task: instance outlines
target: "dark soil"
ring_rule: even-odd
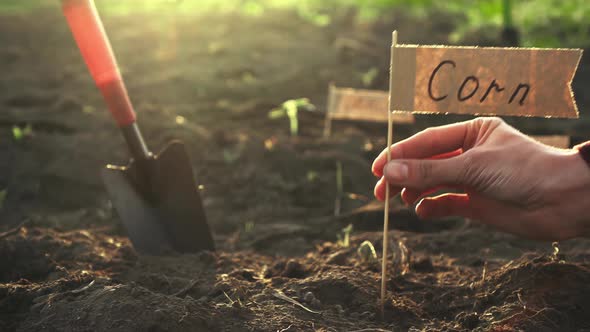
[[[345,15],[326,28],[315,27],[286,11],[256,18],[229,15],[201,17],[180,16],[174,21],[162,16],[106,17],[105,22],[149,144],[156,150],[174,137],[186,142],[199,180],[204,186],[204,203],[219,251],[212,253],[158,257],[137,256],[111,206],[97,174],[106,162],[125,164],[127,155],[123,141],[106,112],[59,12],[44,11],[18,16],[0,17],[0,189],[6,192],[0,212],[0,331],[405,331],[409,330],[576,331],[590,329],[590,241],[581,238],[556,245],[527,241],[493,231],[469,220],[419,221],[410,209],[395,202],[392,217],[389,292],[383,318],[379,314],[380,263],[357,253],[362,241],[371,241],[380,259],[382,206],[371,201],[374,179],[369,170],[373,158],[384,147],[386,128],[383,124],[335,123],[332,138],[322,138],[323,112],[329,81],[341,86],[362,87],[362,74],[375,67],[380,72],[367,88],[386,89],[390,32],[398,28],[401,42],[446,44],[456,18],[440,15],[417,19],[393,12],[390,20],[358,25]],[[572,134],[574,142],[588,139],[590,124],[585,110],[590,106],[590,67],[585,59],[574,83],[582,118],[576,121],[520,119],[508,120],[529,134]],[[290,137],[287,119],[269,120],[267,112],[287,99],[308,97],[320,110],[299,113],[299,137]],[[466,117],[420,116],[416,125],[396,127],[396,140],[428,126],[455,121]],[[344,190],[356,195],[342,199],[342,214],[334,218],[337,161],[342,162]],[[354,227],[348,247],[336,240],[348,223]],[[17,141],[12,135],[13,127],[32,127],[32,133]],[[481,44],[498,44],[482,34]]]

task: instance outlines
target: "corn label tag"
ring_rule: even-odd
[[[446,113],[484,115],[578,118],[578,111],[571,86],[572,81],[582,54],[581,49],[543,49],[423,46],[399,44],[392,46],[392,85],[390,90],[391,100],[390,110],[403,111],[418,113]]]

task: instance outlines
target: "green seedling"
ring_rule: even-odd
[[[309,170],[306,175],[307,181],[309,182],[313,182],[319,178],[319,176],[318,172],[311,170]]]
[[[378,74],[378,69],[375,67],[371,67],[368,71],[362,74],[361,79],[363,86],[368,87],[372,85]]]
[[[393,259],[394,266],[395,266],[399,269],[400,275],[406,275],[410,270],[410,255],[409,251],[404,242],[400,240],[397,242],[397,246],[394,246]]]
[[[341,234],[337,234],[337,244],[342,247],[347,248],[350,246],[350,234],[351,234],[353,230],[353,226],[354,225],[350,224],[341,230]]]
[[[281,106],[277,108],[272,110],[267,114],[270,119],[277,119],[285,117],[289,118],[290,128],[290,132],[292,136],[297,136],[299,131],[298,110],[306,110],[311,111],[315,110],[315,106],[310,103],[309,99],[305,98],[296,99],[288,100],[281,104]]]
[[[21,128],[17,126],[13,126],[12,129],[13,139],[16,141],[20,141],[22,140],[24,135],[23,134]]]
[[[560,249],[559,248],[559,243],[557,242],[552,242],[553,252],[553,256],[556,257],[559,253]]]
[[[12,132],[14,140],[18,142],[18,141],[22,141],[24,138],[31,137],[33,133],[33,129],[31,125],[27,124],[24,128],[17,126],[16,125],[12,127]]]
[[[360,246],[358,247],[357,252],[361,260],[361,262],[366,263],[372,263],[377,262],[377,256],[376,251],[373,245],[370,241],[366,240],[367,241],[362,242]]]
[[[82,109],[82,112],[86,114],[91,114],[95,112],[96,110],[93,106],[89,105],[84,105]]]
[[[551,259],[553,262],[564,263],[564,260],[561,259],[560,254],[559,242],[553,242],[552,245],[553,251],[551,257]]]
[[[244,224],[244,229],[245,233],[250,233],[254,230],[255,224],[253,221],[249,221]]]

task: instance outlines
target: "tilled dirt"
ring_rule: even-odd
[[[104,234],[97,229],[63,232],[43,228],[26,226],[3,240],[2,259],[9,266],[3,266],[0,309],[3,314],[3,329],[27,331],[67,330],[154,331],[277,331],[285,329],[329,331],[430,329],[500,331],[527,330],[577,330],[588,327],[590,267],[587,243],[569,242],[559,254],[550,246],[530,243],[505,235],[487,233],[484,229],[475,226],[434,233],[391,232],[391,245],[389,293],[383,318],[378,309],[380,266],[378,261],[358,252],[361,242],[368,240],[380,251],[378,232],[362,233],[352,238],[348,247],[325,241],[302,256],[291,258],[261,254],[251,250],[162,257],[136,257],[125,237]],[[30,263],[25,266],[13,263],[11,257]],[[525,249],[536,249],[536,254],[520,254]]]
[[[409,330],[576,331],[590,329],[590,264],[590,242],[581,238],[556,245],[527,241],[492,231],[470,220],[421,221],[408,209],[395,200],[392,216],[389,292],[383,317],[379,312],[379,301],[382,206],[371,199],[374,180],[369,164],[384,145],[384,124],[335,123],[332,138],[322,138],[323,113],[328,84],[386,89],[390,31],[398,28],[401,42],[445,44],[457,18],[437,15],[419,19],[393,12],[390,20],[355,25],[348,16],[338,17],[329,27],[315,27],[286,11],[255,18],[236,15],[198,17],[180,16],[175,20],[145,15],[104,18],[148,142],[156,150],[174,137],[186,142],[199,181],[204,187],[203,198],[218,252],[162,257],[136,256],[97,176],[105,162],[125,164],[127,156],[123,141],[106,112],[58,11],[44,11],[0,18],[0,56],[3,72],[0,82],[0,190],[7,194],[1,205],[0,262],[0,331],[405,331]],[[518,119],[510,121],[531,134],[566,133],[578,140],[588,139],[586,109],[590,102],[586,87],[590,77],[585,59],[574,84],[582,118],[576,121]],[[290,138],[288,119],[270,120],[266,113],[284,101],[305,96],[318,106],[318,112],[299,111],[299,136]],[[415,126],[395,126],[396,140],[430,125],[466,118],[421,116]],[[342,163],[344,194],[340,197],[342,214],[334,216],[337,162]],[[372,68],[379,70],[375,79],[364,87],[362,76]],[[17,140],[12,133],[14,128],[32,128],[32,132]],[[343,228],[353,224],[351,240],[346,244]],[[374,246],[378,258],[371,256],[366,240]]]

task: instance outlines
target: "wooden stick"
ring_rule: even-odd
[[[386,295],[387,269],[388,234],[389,222],[389,208],[390,190],[389,185],[386,181],[386,187],[385,198],[383,232],[382,258],[381,303],[381,315],[384,319],[384,311]],[[397,31],[392,32],[391,62],[390,69],[390,98],[388,108],[388,122],[387,145],[387,162],[391,160],[392,130],[391,91],[393,87],[393,70],[394,50],[397,43]]]

